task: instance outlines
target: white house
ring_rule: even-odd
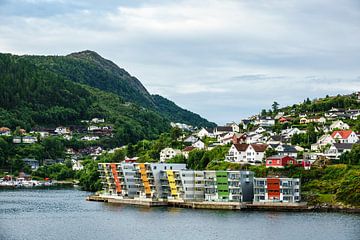
[[[105,119],[101,118],[94,118],[90,121],[93,123],[104,123],[105,121]]]
[[[223,134],[230,133],[228,132],[233,132],[233,127],[229,126],[219,126],[215,128],[214,131],[214,135],[217,136]]]
[[[71,132],[69,128],[60,126],[58,127],[53,131],[56,133],[60,135],[69,134],[71,134]]]
[[[270,117],[266,117],[264,118],[260,118],[259,121],[259,125],[262,127],[271,127],[275,125],[275,119],[274,119]]]
[[[207,137],[212,137],[213,135],[211,131],[204,128],[200,128],[202,129],[196,134],[197,136],[198,137],[202,139],[202,138]]]
[[[266,132],[266,128],[265,130],[264,128],[260,126],[261,127],[258,127],[255,131],[255,133],[260,134],[264,132]]]
[[[232,123],[227,123],[226,126],[228,126],[232,127],[232,132],[238,132],[236,133],[240,132],[240,130],[239,125],[234,122],[230,122]]]
[[[200,140],[196,141],[196,142],[192,144],[192,146],[198,149],[205,149],[205,143]]]
[[[354,131],[350,130],[341,130],[337,131],[334,131],[331,136],[335,141],[335,142],[342,143],[355,143],[359,141],[359,139],[357,135]]]
[[[290,145],[286,145],[280,144],[274,149],[276,150],[278,155],[283,156],[290,156],[296,158],[297,158],[297,151],[295,147]]]
[[[72,170],[77,171],[82,170],[84,168],[81,161],[77,161],[73,159],[72,160]]]
[[[181,153],[181,151],[177,149],[169,148],[165,148],[161,150],[160,155],[160,162],[165,162],[165,161],[170,159],[176,156],[176,155],[180,155]]]
[[[88,128],[88,131],[95,131],[103,129],[102,128],[98,126],[94,125],[90,125]]]
[[[192,135],[190,136],[185,139],[184,138],[184,143],[188,143],[192,144],[196,142],[198,139],[198,138]]]
[[[26,144],[32,144],[37,142],[37,138],[32,136],[26,136],[22,138],[22,142]]]
[[[230,148],[227,155],[226,154],[225,160],[232,162],[234,162],[244,164],[249,164],[253,165],[256,164],[261,163],[264,158],[264,154],[268,146],[269,145],[263,144],[233,144]]]
[[[99,137],[97,136],[85,136],[80,139],[83,141],[94,141],[99,140]]]
[[[335,141],[332,137],[332,136],[328,134],[324,134],[326,135],[321,136],[316,143],[311,145],[311,150],[314,151],[321,150],[319,149],[329,144],[335,143]]]
[[[324,155],[329,158],[332,159],[339,159],[340,157],[343,153],[351,151],[353,144],[351,143],[333,143],[328,150],[326,150]]]
[[[330,131],[334,131],[335,129],[344,130],[348,130],[350,128],[348,124],[343,122],[342,120],[340,120],[333,122],[330,126]]]

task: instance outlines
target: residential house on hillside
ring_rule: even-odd
[[[205,149],[205,143],[200,140],[196,141],[196,142],[192,144],[192,146],[198,149]]]
[[[100,123],[104,123],[105,121],[105,119],[101,118],[94,118],[90,121],[93,123],[97,123],[95,124]]]
[[[198,138],[203,139],[201,138],[208,137],[213,137],[214,135],[213,136],[213,131],[210,129],[201,128],[197,134],[196,134]]]
[[[267,131],[265,130],[267,129],[265,129],[261,126],[257,128],[254,132],[258,134],[260,134]]]
[[[275,119],[274,119],[270,117],[261,117],[258,122],[259,126],[264,127],[271,127],[275,125]]]
[[[27,158],[23,158],[22,161],[27,165],[31,167],[31,170],[37,170],[39,167],[39,161],[35,159]]]
[[[292,165],[297,165],[297,162],[295,158],[290,156],[279,155],[275,155],[275,156],[268,157],[266,160],[266,168],[272,167],[275,168],[284,168],[285,166]]]
[[[279,156],[290,156],[296,158],[297,158],[297,151],[295,147],[290,145],[286,145],[280,144],[279,145],[275,147],[275,149],[277,152]]]
[[[217,136],[219,135],[228,133],[233,132],[233,127],[229,126],[219,126],[215,128],[214,131],[214,135]]]
[[[239,125],[234,122],[230,122],[232,123],[227,123],[226,126],[232,127],[232,132],[238,132],[236,133],[240,132],[240,130]]]
[[[330,145],[336,141],[332,138],[332,136],[328,134],[324,134],[326,135],[321,136],[316,143],[311,145],[311,150],[313,151],[317,151],[324,147],[328,145]]]
[[[32,144],[37,142],[37,138],[32,136],[25,136],[22,138],[22,142],[25,144]]]
[[[334,131],[331,136],[335,141],[335,142],[344,143],[356,143],[360,140],[359,139],[357,135],[354,131],[350,130],[341,130],[337,131]]]
[[[71,132],[69,128],[68,127],[64,127],[60,126],[58,127],[53,131],[57,134],[60,135],[64,135],[71,134]]]
[[[10,136],[11,134],[11,130],[9,128],[5,127],[1,127],[0,130],[0,135],[3,136]]]
[[[246,138],[245,143],[250,144],[259,143],[263,143],[267,141],[269,137],[265,136],[264,136],[261,134],[251,133],[253,134],[249,133],[250,134],[246,136]]]
[[[165,148],[161,150],[160,155],[160,162],[165,162],[167,160],[171,159],[177,155],[180,155],[181,153],[181,151],[177,149],[169,148]]]
[[[322,124],[326,123],[326,118],[324,117],[318,117],[308,118],[302,117],[304,118],[300,118],[300,124],[318,123],[322,123]]]
[[[256,164],[260,164],[264,158],[264,153],[269,145],[263,144],[233,144],[230,148],[225,158],[227,161],[239,163],[244,164],[249,164],[253,165]]]
[[[329,149],[325,151],[324,157],[325,156],[330,159],[335,159],[333,160],[339,159],[342,154],[346,152],[350,152],[352,148],[353,144],[354,143],[333,143]]]
[[[184,139],[184,143],[192,144],[196,142],[197,140],[198,142],[198,138],[192,135],[188,136],[188,137]]]
[[[350,128],[348,124],[343,122],[342,120],[338,120],[334,122],[330,125],[330,128],[329,126],[330,131],[333,131],[337,129],[340,130],[348,130]]]

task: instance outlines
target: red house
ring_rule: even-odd
[[[283,168],[288,165],[297,165],[297,162],[295,158],[288,156],[283,156],[275,155],[277,156],[272,156],[267,158],[266,161],[266,167],[269,168],[267,167],[279,168]]]

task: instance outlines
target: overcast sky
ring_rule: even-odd
[[[63,55],[87,49],[94,50],[104,57],[110,59],[140,80],[151,93],[162,95],[174,101],[179,105],[220,124],[233,120],[237,121],[252,114],[258,113],[263,108],[270,108],[273,101],[277,101],[282,106],[299,102],[308,97],[312,98],[341,93],[349,93],[360,90],[360,0],[354,0],[276,0],[175,0],[171,1],[159,0],[140,1],[134,0],[103,1],[87,0],[0,0],[0,52],[7,52],[17,54],[32,54]]]

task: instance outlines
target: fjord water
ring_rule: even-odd
[[[356,240],[360,239],[360,215],[341,213],[291,213],[269,212],[251,212],[200,210],[169,208],[144,208],[85,201],[85,197],[90,193],[72,189],[28,189],[0,190],[0,239],[8,240],[39,239],[53,240],[64,239],[108,240],[127,239],[180,239],[184,240],[191,239],[242,239],[246,240],[257,239],[277,240],[288,239],[295,240],[299,239],[340,240],[345,239]]]

